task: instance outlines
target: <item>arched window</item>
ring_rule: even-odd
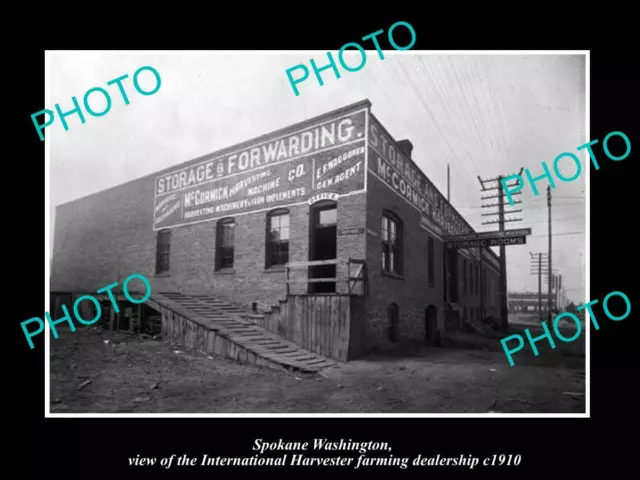
[[[227,218],[219,220],[216,227],[216,256],[215,269],[217,270],[233,268],[234,264],[235,223],[234,219]]]
[[[289,260],[290,217],[289,211],[285,209],[279,209],[268,213],[266,227],[267,227],[266,238],[266,267],[285,265]]]
[[[398,216],[390,212],[384,211],[382,217],[382,224],[381,228],[382,240],[382,269],[387,272],[401,274],[403,273],[403,240],[402,223]]]
[[[156,259],[156,274],[168,273],[170,270],[170,261],[171,239],[171,230],[167,229],[162,229],[157,234]]]
[[[393,303],[388,307],[388,337],[389,341],[393,343],[397,343],[398,339],[399,308],[397,304]]]

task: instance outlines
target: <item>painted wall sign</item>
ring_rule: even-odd
[[[371,114],[369,124],[369,144],[370,148],[369,165],[369,171],[387,185],[426,217],[424,221],[436,226],[442,233],[451,235],[458,234],[473,233],[472,229],[456,211],[451,207],[428,179],[400,150],[396,143],[376,119]]]
[[[442,235],[442,231],[441,228],[431,222],[425,215],[421,215],[420,221],[420,225],[423,229],[432,231],[433,232],[438,235]]]
[[[231,153],[199,162],[155,177],[154,230],[207,221],[308,202],[310,198],[319,194],[342,195],[362,192],[365,188],[365,133],[366,111],[362,110],[318,123],[292,133],[246,146]]]
[[[311,205],[317,202],[324,200],[329,200],[336,201],[338,200],[340,195],[333,193],[320,193],[322,194],[315,195],[308,200],[309,205]]]
[[[357,235],[364,234],[366,228],[362,227],[352,227],[350,228],[345,228],[341,229],[338,231],[338,235],[344,236],[351,235]]]

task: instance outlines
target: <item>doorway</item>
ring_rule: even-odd
[[[424,341],[426,345],[435,346],[439,345],[439,337],[437,327],[437,315],[436,308],[432,305],[425,309],[424,324],[425,330],[425,334]]]
[[[330,201],[322,201],[311,207],[310,218],[310,232],[309,261],[335,260],[337,257],[337,206],[336,202]],[[336,264],[330,265],[321,265],[309,267],[309,279],[336,279]],[[335,281],[309,283],[308,293],[336,293],[336,285]]]

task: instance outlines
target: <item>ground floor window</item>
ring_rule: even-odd
[[[290,216],[288,210],[277,210],[267,214],[267,228],[266,251],[266,267],[281,266],[285,265],[289,260],[289,245],[290,223]]]
[[[234,262],[235,225],[234,219],[223,219],[218,222],[216,230],[216,270],[229,268],[233,268]]]

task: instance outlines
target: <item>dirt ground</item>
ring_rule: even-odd
[[[226,359],[214,358],[157,340],[87,327],[74,331],[61,331],[59,339],[51,338],[51,413],[488,413],[581,413],[585,411],[585,395],[584,358],[541,356],[510,366],[501,352],[432,348],[411,357],[397,358],[381,356],[350,362],[316,375],[305,375],[240,364]]]

